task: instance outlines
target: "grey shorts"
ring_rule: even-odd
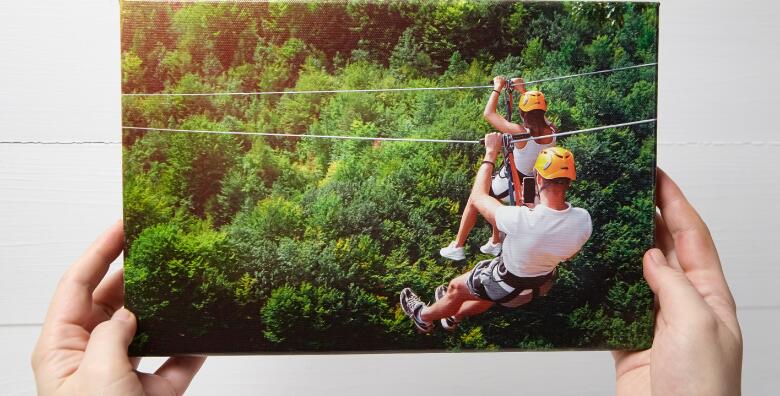
[[[531,278],[519,278],[507,273],[500,256],[493,259],[481,261],[470,272],[466,282],[468,288],[471,294],[483,300],[488,300],[509,308],[514,308],[529,302],[535,297],[539,295],[539,290],[544,286],[549,286],[554,280],[555,271],[543,276]]]

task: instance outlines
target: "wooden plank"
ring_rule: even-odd
[[[7,146],[0,146],[0,264],[0,323],[38,323],[42,320],[51,295],[60,276],[102,230],[121,217],[121,150],[119,146]]]
[[[75,1],[9,1],[0,3],[0,46],[3,60],[0,65],[0,140],[52,140],[56,141],[79,140],[119,140],[121,72],[119,38],[119,1],[79,0]]]
[[[769,49],[780,47],[780,25],[773,22],[780,18],[780,3],[755,0],[739,2],[730,1],[683,0],[665,2],[660,6],[659,47],[659,127],[662,139],[704,142],[738,140],[760,140],[771,128],[763,117],[751,115],[775,114],[776,110],[774,94],[780,87],[776,72],[780,66],[780,57],[761,56]]]
[[[614,394],[614,372],[612,360],[608,352],[554,352],[546,353],[381,354],[328,356],[324,355],[280,356],[210,357],[190,388],[189,395],[211,395],[215,394],[254,395],[259,392],[270,395],[320,394],[325,395],[396,395],[405,393],[424,394],[448,393],[453,394],[503,394],[508,389],[515,389],[522,394],[584,395]],[[776,356],[780,355],[780,340],[775,336],[780,330],[780,310],[776,309],[741,310],[740,316],[745,342],[743,373],[743,393],[747,395],[768,395],[776,393],[777,381]],[[0,327],[0,348],[6,357],[0,360],[0,387],[5,395],[28,395],[35,393],[33,378],[29,365],[29,355],[39,331],[37,326]],[[141,371],[154,370],[162,359],[149,359],[142,362]]]
[[[0,146],[0,260],[3,264],[0,268],[0,324],[38,323],[43,316],[54,285],[62,272],[105,227],[121,216],[120,151],[119,146]],[[780,224],[780,212],[769,209],[780,200],[780,188],[768,178],[766,172],[744,172],[744,169],[776,169],[775,159],[780,155],[780,146],[662,145],[659,149],[659,164],[675,177],[711,228],[722,258],[725,270],[738,303],[742,307],[780,307],[780,299],[774,283],[780,269],[767,247],[777,242],[778,232],[774,224]]]

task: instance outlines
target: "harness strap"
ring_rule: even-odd
[[[514,288],[513,292],[495,302],[502,304],[512,300],[525,290],[532,290],[534,299],[540,296],[540,287],[555,277],[557,269],[546,274],[535,277],[518,277],[507,270],[503,260],[499,258],[498,271],[500,277],[503,282]]]

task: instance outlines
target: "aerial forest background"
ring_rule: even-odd
[[[482,219],[468,240],[466,261],[453,262],[440,258],[437,251],[453,239],[484,148],[478,145],[363,141],[198,134],[123,130],[126,305],[140,318],[132,353],[333,351],[439,349],[647,348],[652,338],[652,295],[642,278],[641,255],[653,243],[655,123],[565,137],[558,142],[575,154],[578,174],[568,201],[591,212],[594,234],[577,257],[563,264],[551,293],[515,310],[496,308],[464,322],[458,331],[418,335],[398,306],[398,293],[407,285],[431,301],[434,288],[486,258],[477,248],[489,237],[490,229]],[[476,1],[447,1],[311,3],[196,3],[122,2],[122,81],[124,93],[192,93],[462,86],[487,85],[494,75],[535,79],[657,61],[657,5],[644,3],[521,3]],[[240,96],[123,96],[124,126],[179,129],[476,140],[492,130],[482,117],[490,88],[472,90]],[[563,131],[654,118],[656,110],[656,68],[648,67],[537,84],[549,100],[548,117]]]

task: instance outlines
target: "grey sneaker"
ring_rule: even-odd
[[[466,256],[465,255],[465,251],[464,247],[455,247],[455,241],[452,241],[447,247],[440,249],[440,255],[445,258],[456,261],[464,260]]]
[[[422,321],[419,317],[419,312],[427,305],[421,301],[419,297],[409,288],[404,288],[400,294],[400,305],[406,315],[411,318],[419,332],[424,333],[428,333],[432,331],[435,326],[431,323]]]
[[[446,318],[442,318],[440,321],[442,326],[445,330],[452,331],[456,330],[458,326],[459,322],[455,320],[454,315]],[[446,295],[447,285],[442,284],[435,289],[435,301],[438,301]]]

